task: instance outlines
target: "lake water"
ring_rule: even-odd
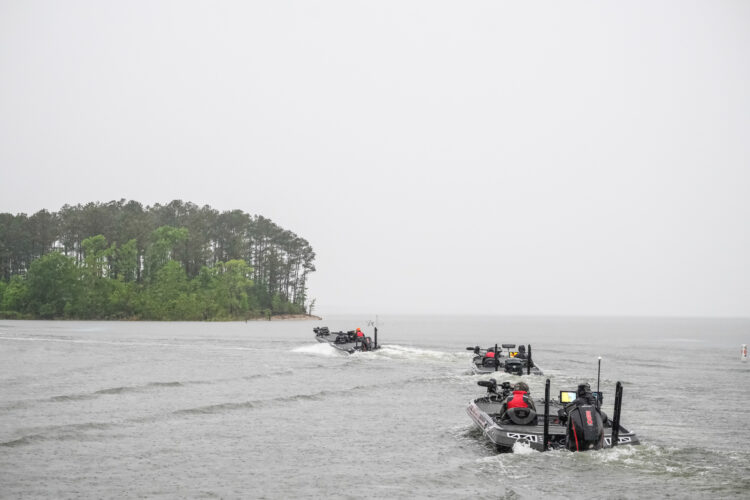
[[[319,321],[288,321],[231,323],[67,322],[0,321],[0,496],[32,498],[190,497],[213,498],[521,498],[560,497],[653,498],[725,498],[750,496],[750,363],[739,362],[740,343],[750,343],[750,320],[456,317],[379,317],[381,351],[347,355],[315,341],[312,327],[325,324],[335,330],[366,326],[366,316],[341,316]],[[495,343],[531,343],[535,360],[551,380],[553,394],[586,381],[596,385],[596,357],[601,356],[605,410],[610,414],[615,381],[624,382],[623,424],[636,432],[644,445],[577,454],[564,451],[541,453],[519,447],[514,454],[497,454],[472,424],[465,410],[467,403],[485,391],[475,383],[486,378],[468,374],[471,355],[464,347],[478,344],[485,347]],[[533,396],[543,396],[545,377],[527,377]]]

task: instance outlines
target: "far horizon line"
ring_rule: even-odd
[[[365,316],[375,318],[375,316],[398,316],[413,317],[436,316],[459,316],[492,317],[548,319],[691,319],[722,320],[750,320],[750,315],[745,316],[737,315],[686,315],[664,314],[602,314],[588,313],[584,314],[570,313],[541,313],[537,314],[521,313],[498,313],[422,312],[407,313],[401,312],[385,312],[373,313],[334,311],[330,312],[315,310],[314,314],[321,317],[332,316]]]

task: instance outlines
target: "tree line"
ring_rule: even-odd
[[[57,212],[40,211],[32,215],[0,213],[0,313],[6,317],[33,317],[178,319],[191,320],[245,318],[257,315],[305,312],[307,297],[307,277],[313,271],[315,254],[307,241],[261,216],[251,216],[240,210],[219,212],[207,205],[200,207],[192,203],[175,200],[165,205],[144,206],[136,201],[120,200],[63,207]]]

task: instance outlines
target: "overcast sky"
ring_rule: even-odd
[[[750,316],[750,1],[620,1],[612,2],[406,1],[16,1],[0,0],[0,213],[59,209],[62,205],[127,198],[150,204],[176,199],[263,215],[309,240],[318,255],[310,290],[321,312]]]

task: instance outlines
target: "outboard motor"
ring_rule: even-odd
[[[602,420],[595,406],[591,405],[580,405],[571,410],[568,414],[567,435],[567,448],[571,451],[576,451],[597,450],[603,448],[604,444],[604,429]]]
[[[523,373],[523,362],[519,359],[514,358],[510,358],[505,361],[504,367],[504,371],[509,374],[522,375]]]
[[[324,335],[328,335],[330,332],[328,327],[317,327],[313,328],[314,333],[319,336]]]
[[[492,357],[484,357],[482,360],[482,365],[486,367],[495,367],[495,366],[498,362],[496,358]]]
[[[337,344],[345,344],[350,342],[349,336],[346,334],[338,334],[335,340],[336,345]]]
[[[372,341],[370,337],[369,336],[363,338],[361,344],[361,350],[364,351],[371,351],[372,349]]]
[[[570,451],[598,450],[604,447],[604,425],[601,417],[594,402],[595,398],[591,392],[588,384],[580,384],[576,400],[566,407],[567,417],[566,444]]]

